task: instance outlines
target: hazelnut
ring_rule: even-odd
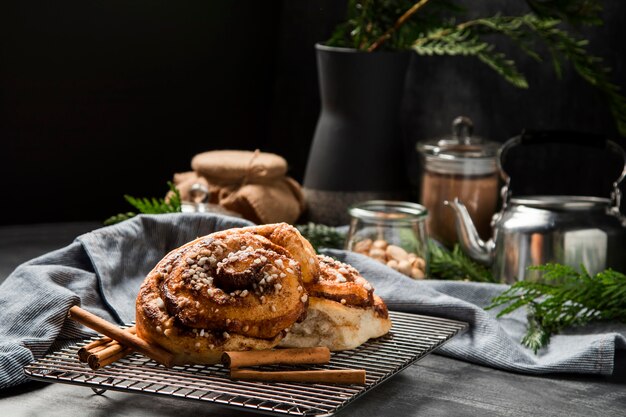
[[[380,258],[384,259],[385,257],[385,252],[383,249],[374,247],[369,252],[369,256],[375,258]]]
[[[388,243],[384,240],[380,239],[375,241],[374,241],[372,245],[375,248],[383,249],[384,251],[388,245]]]
[[[398,262],[398,271],[406,275],[411,275],[412,266],[408,260],[402,260]]]
[[[411,277],[415,279],[424,279],[425,277],[425,276],[424,272],[420,269],[416,268],[412,268],[411,273]]]
[[[371,239],[365,239],[354,244],[353,249],[354,252],[363,253],[368,253],[371,248],[373,243]]]
[[[386,251],[387,256],[391,258],[397,260],[395,261],[407,260],[409,255],[408,254],[404,249],[398,246],[394,245],[391,245],[387,246]]]
[[[423,258],[417,257],[416,257],[415,261],[412,262],[412,266],[419,269],[423,271],[425,271],[426,267],[425,261]]]

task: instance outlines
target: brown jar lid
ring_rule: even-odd
[[[434,172],[447,174],[484,175],[496,172],[496,157],[500,144],[496,142],[486,140],[473,134],[473,122],[468,118],[460,115],[452,122],[452,135],[447,137],[417,143],[417,149],[425,158],[425,170]]]
[[[232,181],[237,181],[245,178],[250,182],[275,179],[285,175],[287,171],[287,163],[285,159],[275,154],[256,151],[223,150],[200,153],[193,158],[191,164],[193,170],[204,177],[225,182]]]

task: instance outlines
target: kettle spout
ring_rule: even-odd
[[[495,251],[495,246],[492,239],[486,242],[481,240],[468,211],[464,204],[456,198],[451,202],[446,200],[443,204],[451,208],[455,211],[455,222],[456,230],[460,245],[463,250],[469,257],[478,262],[488,265],[492,264]]]

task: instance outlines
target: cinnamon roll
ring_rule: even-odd
[[[136,302],[136,321],[137,335],[174,353],[176,363],[218,363],[223,350],[269,349],[277,345],[292,325],[305,317],[309,298],[303,283],[315,281],[319,273],[319,263],[311,246],[294,227],[284,224],[276,224],[221,231],[192,241],[166,255],[147,276],[140,289]]]
[[[389,332],[392,324],[389,318],[387,308],[382,299],[374,294],[374,288],[351,266],[326,256],[318,255],[317,257],[320,267],[320,274],[317,280],[304,284],[309,296],[309,304],[305,320],[292,326],[288,335],[279,344],[285,347],[298,347],[325,346],[334,351],[352,349],[357,347],[371,338],[379,337]]]

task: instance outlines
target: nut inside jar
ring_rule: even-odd
[[[414,253],[410,253],[401,247],[396,245],[390,244],[384,239],[373,240],[371,239],[366,239],[355,243],[352,251],[366,255],[390,267],[399,272],[416,279],[424,279],[426,272],[426,264],[425,260]]]

